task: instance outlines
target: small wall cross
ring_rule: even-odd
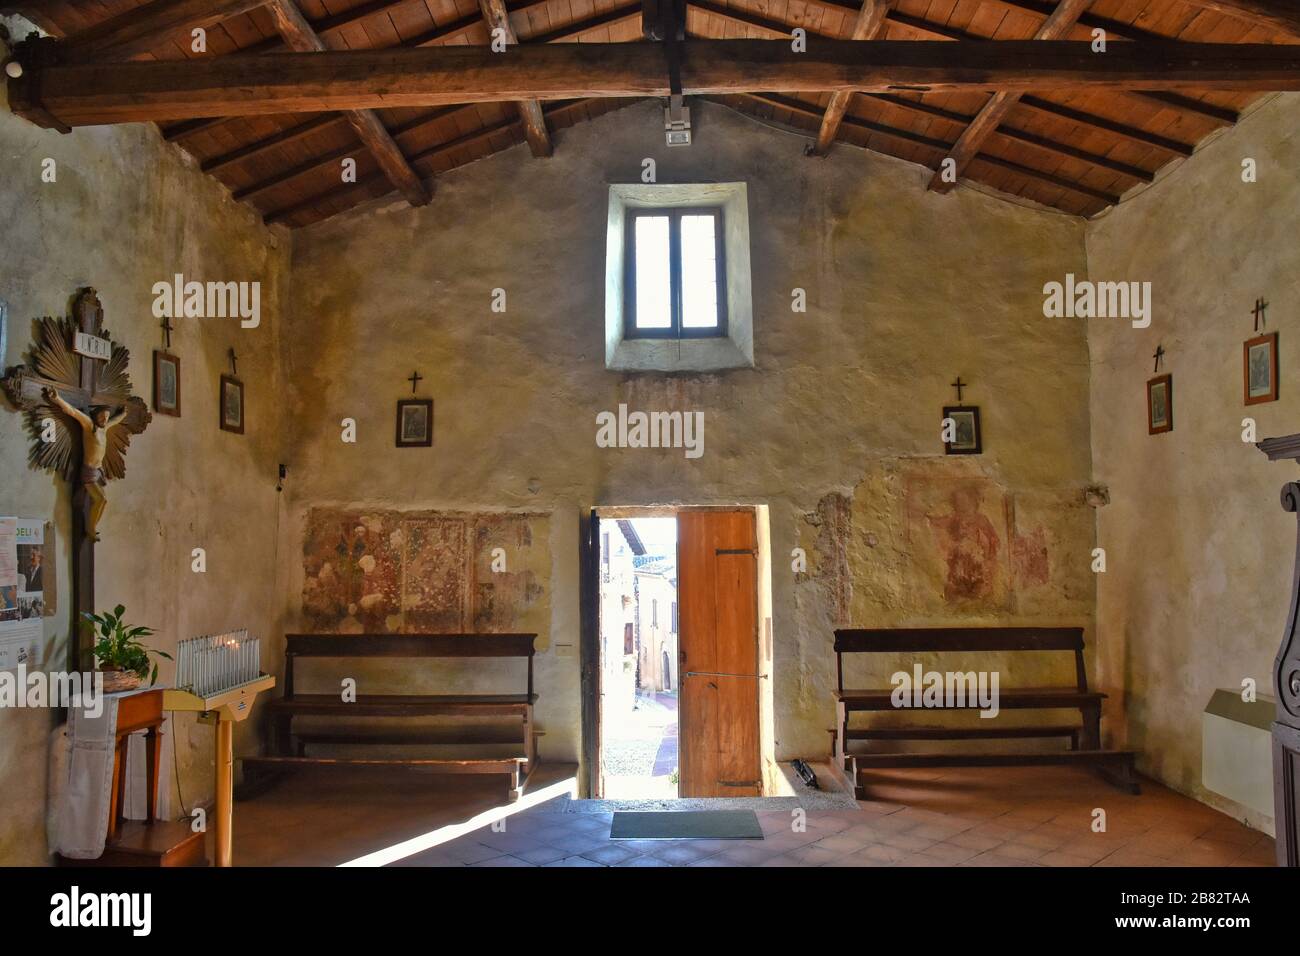
[[[1163,358],[1166,353],[1162,345],[1158,345],[1156,352],[1152,355],[1155,361],[1153,372],[1158,372]]]
[[[413,371],[412,375],[408,379],[412,384],[412,394],[415,394],[418,386],[418,382],[424,378],[417,371]]]
[[[164,330],[165,342],[165,348],[170,349],[171,344],[170,340],[170,336],[174,328],[170,323],[170,318],[165,316],[159,326]]]
[[[1254,329],[1257,333],[1266,323],[1265,311],[1269,304],[1261,298],[1257,298],[1253,312],[1255,320]]]
[[[228,353],[232,371],[232,376],[236,377],[238,376],[237,367],[237,357],[234,348],[231,347]]]
[[[957,399],[960,404],[963,398],[963,391],[964,387],[968,387],[968,383],[962,382],[960,374],[951,385],[957,390]]]

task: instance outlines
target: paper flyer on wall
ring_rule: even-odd
[[[45,557],[44,524],[42,520],[0,516],[0,670],[14,669],[21,664],[32,667],[37,664],[43,636]]]

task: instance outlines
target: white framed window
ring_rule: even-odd
[[[753,321],[747,193],[745,183],[667,184],[613,184],[609,186],[606,258],[606,368],[641,371],[702,371],[754,367]]]
[[[726,335],[726,272],[723,242],[723,211],[721,207],[664,207],[628,210],[625,232],[624,334],[626,338],[688,338]]]

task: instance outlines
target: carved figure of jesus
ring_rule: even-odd
[[[107,497],[102,488],[106,483],[102,468],[107,449],[108,431],[126,418],[127,412],[125,408],[113,415],[108,407],[92,406],[89,416],[65,401],[53,387],[46,386],[42,391],[43,397],[79,424],[82,431],[82,458],[80,479],[91,498],[91,507],[87,525],[86,534],[92,541],[98,538],[96,531],[100,519],[107,505]]]

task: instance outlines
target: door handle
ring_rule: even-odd
[[[768,675],[755,675],[720,672],[703,672],[687,671],[685,677],[697,677],[701,676],[712,677],[730,677],[752,679],[766,679]]]

